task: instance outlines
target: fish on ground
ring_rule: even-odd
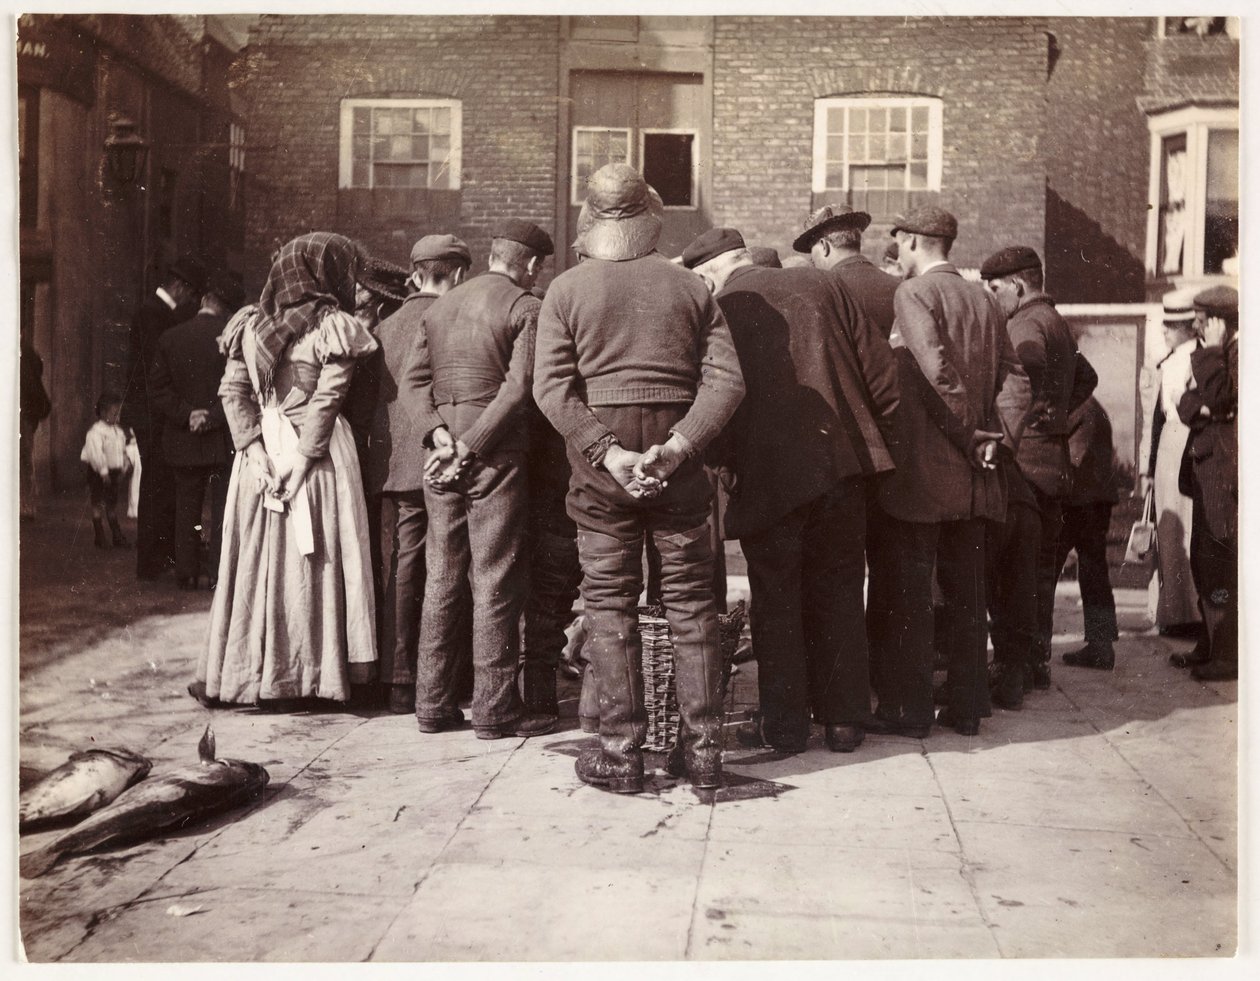
[[[102,846],[137,841],[156,836],[163,831],[188,825],[202,818],[239,806],[257,798],[268,783],[269,775],[263,765],[237,760],[215,758],[215,739],[211,727],[207,726],[199,745],[200,763],[167,770],[123,791],[115,800],[45,846],[22,855],[19,861],[20,875],[26,879],[44,875],[62,856],[86,852]]]
[[[72,754],[67,761],[47,774],[19,796],[19,833],[55,823],[84,816],[110,803],[126,789],[148,775],[152,764],[148,759],[125,748],[98,748]]]

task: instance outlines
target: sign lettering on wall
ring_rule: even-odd
[[[62,17],[51,15],[24,15],[19,18],[17,46],[18,78],[20,83],[59,91],[88,107],[95,102],[96,53],[91,38],[80,33],[71,26],[61,23]]]

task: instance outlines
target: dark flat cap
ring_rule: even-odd
[[[240,275],[230,270],[219,270],[209,275],[205,292],[218,297],[233,314],[244,304],[246,294]]]
[[[1196,309],[1202,310],[1210,316],[1224,317],[1237,315],[1238,309],[1238,292],[1234,288],[1223,285],[1217,285],[1204,290],[1196,294],[1193,299],[1193,304]]]
[[[865,230],[871,222],[871,217],[867,212],[856,211],[848,204],[828,204],[809,215],[804,224],[805,230],[793,243],[793,249],[798,252],[809,253],[816,242],[826,234],[845,229],[854,229],[860,232]]]
[[[917,208],[895,219],[891,232],[894,236],[899,231],[952,240],[957,237],[957,221],[954,215],[944,209],[930,205]]]
[[[358,276],[358,284],[377,297],[395,301],[400,303],[406,299],[407,293],[406,283],[409,276],[408,271],[386,260],[373,256],[368,256]]]
[[[499,224],[492,232],[492,238],[514,241],[543,256],[551,256],[555,250],[551,237],[540,227],[530,222],[517,219],[509,219]]]
[[[988,280],[1011,275],[1021,271],[1041,268],[1041,262],[1035,250],[1027,246],[1008,246],[994,253],[983,262],[980,271],[981,280]]]
[[[683,251],[681,258],[682,264],[687,268],[692,269],[724,253],[745,248],[745,243],[741,235],[736,229],[723,227],[711,229],[696,237]]]
[[[885,247],[882,258],[885,262],[892,261],[897,261],[899,258],[899,244],[894,240]]]
[[[204,291],[207,280],[207,271],[205,266],[197,257],[186,254],[178,258],[169,268],[168,273],[188,284],[194,291],[199,293]]]
[[[414,244],[409,257],[413,265],[419,262],[447,258],[459,259],[471,266],[472,258],[470,249],[461,239],[449,234],[433,234],[422,237]]]
[[[770,268],[782,268],[782,262],[778,253],[774,248],[763,246],[754,246],[748,248],[749,256],[755,265]]]

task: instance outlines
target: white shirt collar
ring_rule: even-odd
[[[949,264],[949,259],[940,259],[942,260],[937,260],[925,266],[919,272],[919,276],[939,266]]]
[[[176,309],[177,303],[163,287],[159,286],[155,291],[157,296],[172,310]]]

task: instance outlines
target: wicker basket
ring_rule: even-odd
[[[680,715],[677,701],[673,645],[670,629],[661,606],[639,608],[638,623],[642,642],[644,695],[647,723],[646,750],[665,753],[678,740]],[[745,603],[741,601],[727,613],[718,615],[722,661],[720,696],[724,702],[729,682],[732,662],[747,616]]]

